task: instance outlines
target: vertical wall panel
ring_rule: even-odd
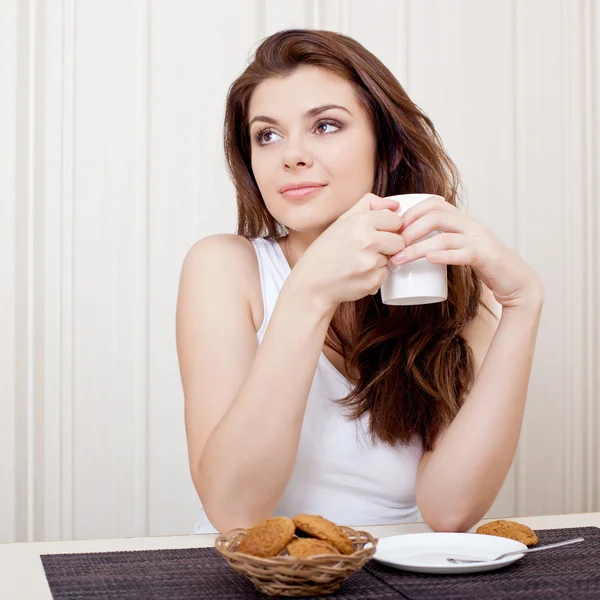
[[[17,366],[15,349],[17,332],[15,320],[17,296],[16,279],[16,237],[17,233],[16,206],[17,199],[16,190],[16,155],[15,150],[17,138],[16,116],[17,60],[17,0],[13,0],[4,4],[0,21],[0,80],[4,89],[0,96],[0,285],[1,292],[0,297],[0,411],[2,415],[0,422],[0,479],[3,483],[3,491],[0,495],[0,542],[16,540],[18,527],[17,484],[17,435],[16,378]]]
[[[135,500],[136,463],[135,382],[134,368],[139,347],[135,338],[137,313],[145,307],[136,305],[136,280],[139,266],[136,229],[140,226],[136,195],[139,169],[138,74],[140,49],[137,4],[111,0],[100,3],[76,3],[75,84],[73,234],[74,280],[73,307],[74,394],[73,398],[74,456],[74,537],[132,535],[136,533]]]
[[[587,510],[596,511],[600,510],[600,301],[600,238],[597,234],[600,230],[600,69],[600,61],[593,58],[600,56],[600,0],[587,0],[586,5],[585,21],[586,27],[586,61],[587,101],[589,120],[587,134],[588,193],[590,206],[590,218],[588,226],[588,276],[590,280],[588,296],[591,307],[591,321],[588,325],[590,340],[588,345],[593,354],[588,375],[588,384],[595,394],[589,397],[589,418],[587,430],[590,442],[588,467],[586,476],[591,483],[587,495],[588,501]]]
[[[73,429],[72,425],[73,405],[73,304],[73,169],[74,159],[73,136],[74,66],[73,55],[75,39],[75,0],[64,0],[52,10],[44,3],[39,3],[38,65],[38,94],[43,101],[38,108],[39,133],[38,186],[37,203],[43,213],[43,234],[40,245],[43,273],[39,285],[43,325],[40,340],[42,372],[40,377],[41,421],[38,425],[40,480],[39,498],[43,504],[35,537],[42,539],[70,539],[73,535]]]
[[[135,221],[134,248],[134,330],[133,335],[135,342],[133,369],[133,390],[135,438],[134,463],[134,507],[136,535],[147,535],[149,518],[148,503],[148,474],[149,470],[148,449],[148,427],[149,337],[148,319],[150,302],[148,281],[149,263],[149,115],[150,46],[149,0],[137,0],[136,32],[137,50],[136,81],[136,140],[134,194]]]
[[[310,0],[263,0],[260,2],[263,13],[264,22],[261,28],[261,36],[268,36],[282,29],[299,28],[304,28],[312,26],[310,22],[314,11],[314,3]]]
[[[359,0],[350,0],[350,18],[348,34],[362,44],[379,58],[394,74],[403,86],[407,86],[407,60],[410,49],[408,45],[407,16],[408,0],[395,1],[385,0],[373,0],[366,2]],[[372,18],[374,14],[385,16],[374,23]]]
[[[15,165],[15,274],[15,381],[16,435],[15,439],[16,473],[15,487],[17,508],[16,521],[16,538],[30,540],[35,538],[39,500],[39,482],[40,474],[38,426],[40,418],[39,376],[41,367],[39,343],[41,323],[39,319],[39,280],[42,267],[38,250],[43,231],[40,226],[44,220],[37,199],[38,185],[37,170],[38,164],[38,116],[36,108],[38,95],[37,60],[36,50],[38,29],[37,6],[34,2],[22,2],[17,5],[16,33],[17,39],[16,87],[15,92],[16,109],[15,113],[16,135],[14,139]]]
[[[351,17],[351,0],[317,0],[317,4],[315,14],[315,26],[321,29],[336,31],[349,36]]]
[[[66,538],[74,537],[74,491],[75,485],[74,462],[74,436],[75,367],[74,347],[75,327],[74,301],[75,279],[75,235],[74,230],[75,208],[75,118],[75,92],[76,5],[75,0],[66,0],[63,4],[61,39],[62,43],[61,70],[61,127],[60,212],[60,289],[60,317],[59,324],[60,354],[60,436],[57,440],[61,450],[61,475],[60,479],[61,501],[61,533]]]
[[[563,248],[565,267],[566,306],[562,308],[566,317],[565,324],[566,346],[564,350],[565,360],[566,390],[565,399],[572,399],[564,408],[565,464],[563,488],[564,511],[584,510],[588,483],[586,479],[588,438],[587,425],[588,394],[594,393],[588,387],[587,374],[589,367],[588,360],[591,356],[587,343],[589,318],[587,289],[591,281],[586,281],[588,260],[586,254],[589,214],[588,190],[586,184],[586,154],[585,141],[588,118],[586,112],[584,38],[584,25],[581,4],[565,2],[562,6],[562,16],[565,29],[562,48],[564,71],[563,94],[564,109],[560,123],[563,142],[563,179],[561,193],[566,209],[564,215],[565,242]],[[580,310],[570,310],[565,307],[581,307]]]
[[[516,80],[517,136],[516,156],[517,246],[521,254],[543,278],[547,291],[531,383],[518,463],[519,476],[518,509],[521,514],[536,512],[547,515],[567,511],[567,474],[573,451],[567,444],[565,424],[571,423],[574,403],[580,402],[573,387],[573,367],[574,336],[579,336],[579,310],[572,303],[577,274],[571,270],[580,256],[580,238],[573,229],[576,217],[581,218],[581,191],[578,180],[570,181],[566,178],[565,163],[570,141],[567,114],[568,64],[564,2],[553,0],[544,4],[543,28],[539,26],[540,18],[539,7],[530,3],[516,3]]]

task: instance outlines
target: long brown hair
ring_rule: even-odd
[[[470,267],[448,266],[448,301],[440,303],[416,306],[389,306],[382,303],[379,294],[341,305],[332,320],[326,344],[341,354],[356,384],[352,392],[340,402],[349,409],[351,419],[369,415],[369,430],[373,438],[391,444],[407,444],[420,436],[425,450],[431,450],[438,432],[456,415],[474,380],[474,362],[471,350],[461,335],[465,326],[477,313],[481,297],[481,282]],[[252,172],[248,112],[249,101],[256,86],[267,78],[286,76],[301,65],[318,66],[329,70],[353,84],[358,98],[368,113],[378,141],[373,193],[381,197],[406,193],[428,193],[440,195],[453,205],[457,205],[459,181],[456,167],[446,153],[431,120],[413,103],[392,73],[372,54],[352,38],[334,32],[310,30],[285,30],[266,38],[257,49],[252,62],[231,86],[227,98],[225,120],[225,152],[230,174],[236,188],[238,208],[238,234],[248,238],[285,235],[286,230],[267,210]]]

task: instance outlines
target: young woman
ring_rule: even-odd
[[[238,234],[206,237],[191,247],[182,267],[177,314],[178,353],[185,398],[185,412],[191,474],[204,511],[196,532],[248,527],[271,515],[319,514],[341,524],[360,525],[423,520],[435,530],[464,531],[475,525],[490,508],[509,470],[518,443],[543,296],[541,281],[528,265],[479,223],[457,207],[458,176],[428,117],[418,109],[388,69],[356,41],[334,32],[288,29],[263,40],[253,60],[228,91],[225,122],[225,150],[238,201]],[[388,273],[388,263],[400,264],[423,258],[448,265],[449,296],[445,303],[405,307],[383,305],[377,290]],[[446,202],[430,198],[398,217],[398,203],[385,197],[412,192],[439,194]],[[436,229],[444,233],[416,242]]]

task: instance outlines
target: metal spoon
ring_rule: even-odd
[[[533,552],[554,548],[584,541],[584,538],[581,537],[537,547],[514,551],[509,552],[492,559],[480,559],[476,560],[472,559],[466,559],[446,558],[450,563],[457,564],[491,562],[499,560],[508,556]]]

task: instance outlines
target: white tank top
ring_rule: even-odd
[[[368,414],[359,420],[349,420],[344,413],[345,409],[335,401],[346,396],[352,390],[352,385],[321,352],[307,402],[296,461],[289,483],[273,515],[292,517],[299,513],[317,514],[343,525],[367,525],[422,521],[415,499],[415,484],[418,465],[423,452],[421,441],[417,440],[409,446],[392,447],[379,442],[372,443],[368,434]],[[281,289],[290,272],[290,267],[278,243],[272,238],[252,240],[258,259],[264,308],[263,322],[257,334],[258,342],[262,341]],[[195,527],[195,533],[212,533],[216,531],[202,510],[202,517]]]

